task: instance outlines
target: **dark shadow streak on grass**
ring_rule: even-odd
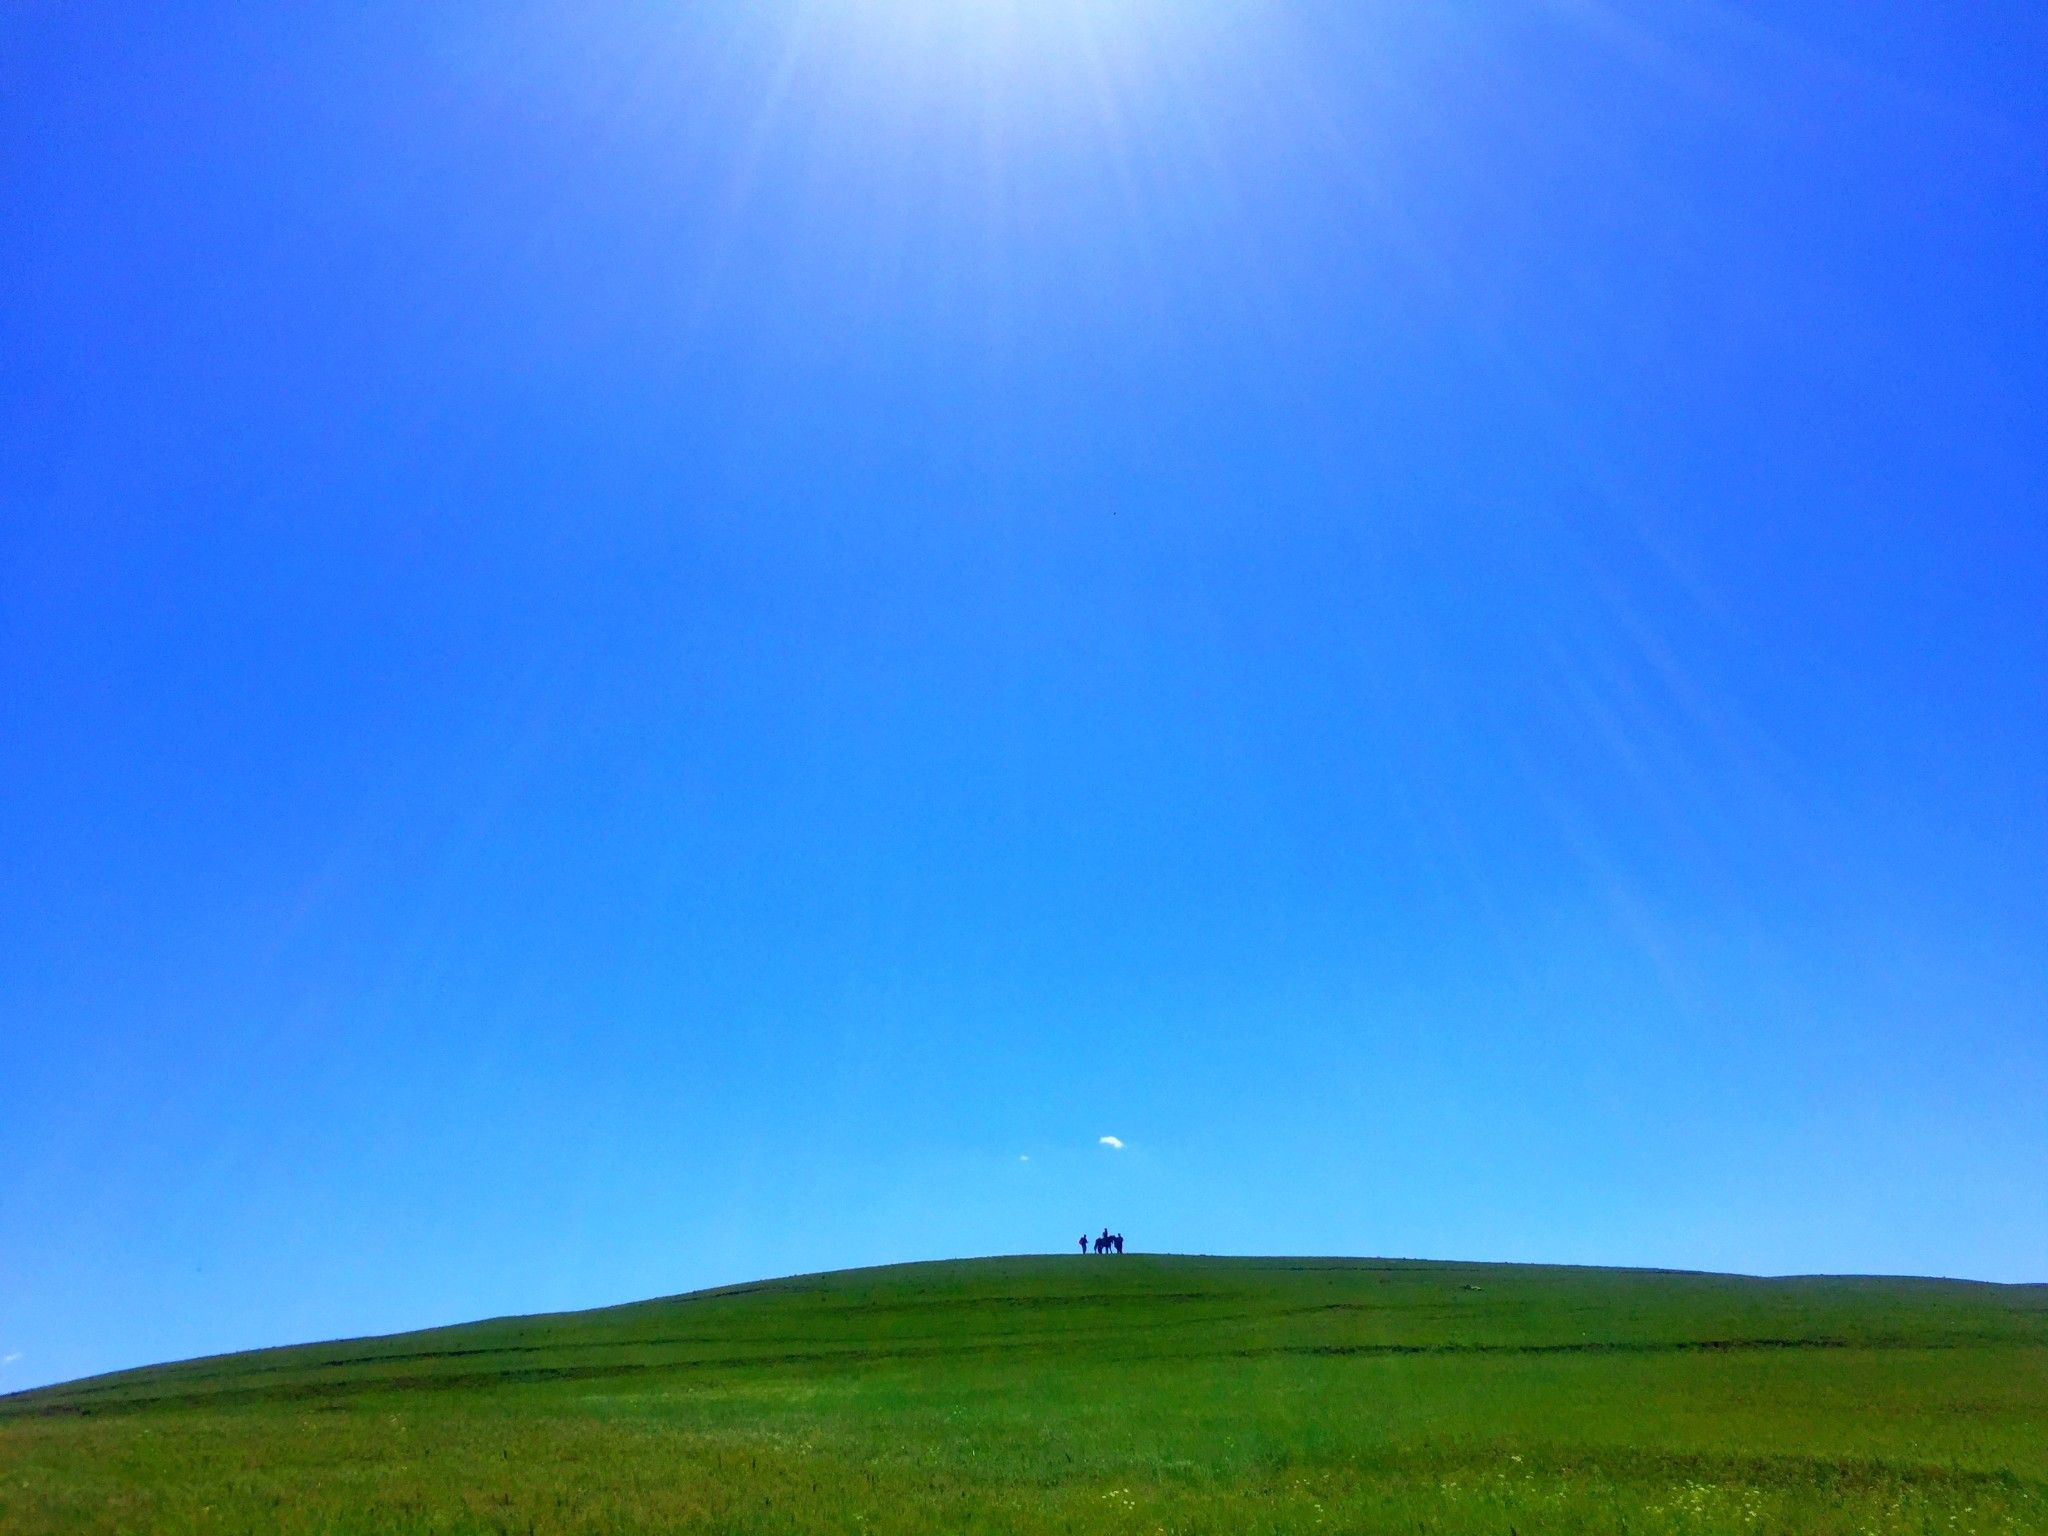
[[[8,1419],[86,1417],[170,1406],[209,1408],[283,1402],[667,1375],[677,1376],[746,1368],[822,1365],[858,1366],[960,1356],[957,1346],[751,1354],[699,1359],[382,1376],[355,1380],[158,1393],[93,1401],[76,1400],[0,1407],[0,1423]],[[1213,1359],[1248,1359],[1303,1357],[1385,1358],[1723,1354],[1796,1350],[1873,1350],[1959,1347],[1918,1341],[1823,1338],[1740,1338],[1686,1341],[1576,1341],[1545,1344],[1439,1343],[1293,1344],[1218,1350]],[[994,1347],[985,1353],[1025,1353],[1023,1349]]]

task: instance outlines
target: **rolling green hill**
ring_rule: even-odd
[[[123,1373],[0,1399],[0,1531],[360,1532],[1475,1532],[2048,1532],[2048,1289],[1900,1279],[1752,1279],[1679,1273],[1321,1259],[1133,1257],[973,1260],[802,1277],[615,1308],[237,1355]]]

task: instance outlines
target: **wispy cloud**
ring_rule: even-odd
[[[1020,1163],[1029,1163],[1031,1160],[1029,1154],[1024,1154],[1019,1157]]]
[[[1125,1143],[1119,1138],[1112,1135],[1106,1135],[1099,1138],[1099,1144],[1114,1150],[1123,1150]]]
[[[23,1358],[21,1351],[15,1351],[0,1357],[0,1367],[10,1365]]]

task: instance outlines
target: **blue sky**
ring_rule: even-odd
[[[2048,1279],[2048,22],[2038,8],[1464,0],[1435,7],[1063,0],[132,7],[29,1],[0,39],[0,1390],[197,1352],[622,1300],[794,1269],[1063,1246],[1107,1223],[1137,1246]]]

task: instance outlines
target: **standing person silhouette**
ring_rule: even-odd
[[[1088,1253],[1089,1243],[1089,1237],[1084,1233],[1079,1239],[1079,1245],[1080,1251],[1084,1256]]]
[[[1121,1233],[1113,1234],[1112,1240],[1115,1253],[1121,1255],[1124,1250],[1124,1239]]]

